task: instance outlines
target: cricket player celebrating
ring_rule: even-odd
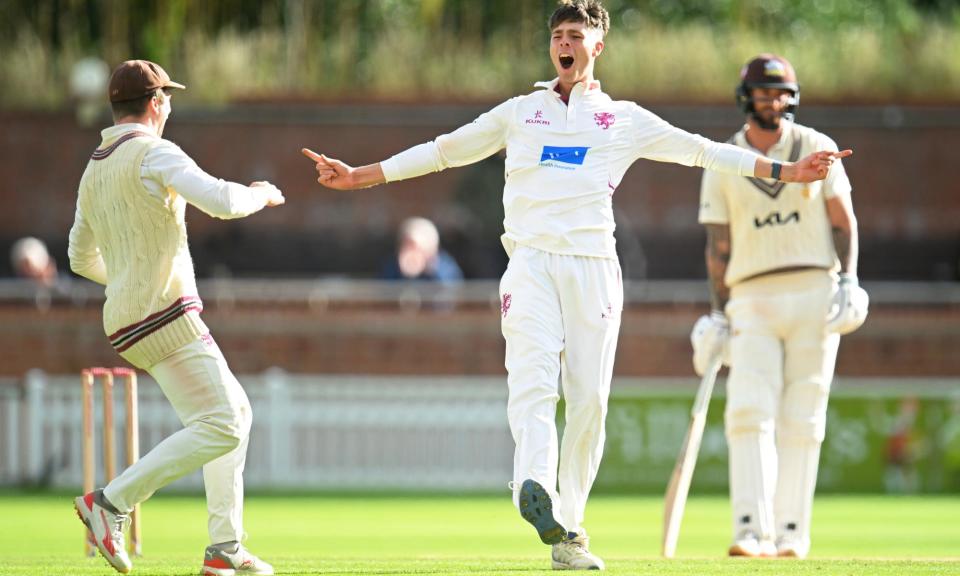
[[[627,169],[639,158],[698,166],[731,174],[805,183],[825,178],[834,159],[851,153],[817,152],[798,162],[775,162],[744,149],[707,140],[674,127],[632,102],[614,101],[602,91],[593,74],[610,18],[598,0],[564,0],[550,18],[550,57],[559,77],[536,85],[540,90],[509,100],[453,132],[400,153],[380,163],[357,167],[304,150],[315,163],[321,185],[336,189],[354,189],[410,178],[476,162],[506,148],[503,244],[511,260],[500,284],[502,332],[505,339],[509,394],[508,419],[516,445],[513,482],[514,500],[524,518],[534,525],[544,543],[551,544],[554,569],[603,569],[603,561],[588,551],[588,539],[582,525],[587,498],[599,468],[605,437],[604,425],[623,302],[623,288],[614,240],[613,194]],[[566,399],[565,431],[560,446],[555,420],[559,381]]]
[[[734,539],[728,553],[733,556],[769,556],[806,557],[810,543],[810,518],[821,444],[824,437],[827,403],[840,336],[856,329],[866,318],[868,298],[857,282],[857,226],[851,203],[851,186],[841,163],[835,163],[824,181],[792,184],[761,177],[707,171],[702,179],[699,219],[707,229],[706,261],[710,282],[713,313],[698,320],[692,334],[695,370],[701,374],[717,354],[727,355],[730,368],[725,415]],[[745,150],[755,150],[779,161],[792,161],[816,150],[838,150],[829,137],[792,121],[801,94],[794,69],[784,58],[762,53],[743,68],[737,94],[738,105],[747,116],[745,126],[729,141]]]
[[[243,472],[252,417],[249,401],[201,319],[202,304],[198,296],[192,261],[188,248],[184,216],[187,202],[218,218],[239,218],[285,202],[281,191],[267,182],[255,182],[249,187],[216,179],[205,173],[179,147],[161,137],[171,109],[171,90],[186,88],[172,80],[160,66],[145,60],[124,61],[113,73],[108,87],[115,125],[102,131],[102,144],[93,154],[80,181],[75,221],[69,236],[69,258],[72,271],[106,286],[103,325],[112,345],[125,360],[151,374],[172,404],[185,427],[168,438],[102,489],[75,499],[77,514],[92,532],[101,553],[116,570],[126,574],[131,568],[122,530],[130,511],[160,488],[202,466],[208,506],[210,545],[206,550],[202,573],[213,576],[241,574],[273,575],[273,568],[242,547]]]

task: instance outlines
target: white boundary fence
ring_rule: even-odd
[[[502,378],[382,377],[293,375],[272,369],[264,374],[239,376],[253,405],[254,421],[244,478],[250,488],[355,489],[504,489],[511,476],[513,445],[506,420],[506,384]],[[81,483],[81,419],[79,374],[51,376],[34,369],[20,382],[0,382],[0,485],[33,484],[54,487],[79,487]],[[141,453],[145,452],[182,426],[154,380],[141,372],[139,396]],[[98,383],[95,408],[98,485],[102,485],[102,399]],[[122,387],[115,390],[115,418],[118,431],[125,425]],[[173,484],[174,488],[197,489],[203,485],[199,471]],[[118,435],[118,458],[123,459],[122,431]]]
[[[511,477],[513,446],[506,419],[506,383],[504,377],[420,376],[292,375],[276,369],[261,374],[238,376],[253,404],[254,421],[245,475],[248,487],[265,489],[342,490],[504,490]],[[51,376],[34,369],[21,380],[0,379],[0,486],[25,485],[78,489],[81,484],[81,391],[79,374]],[[693,378],[615,378],[613,387],[605,458],[607,482],[626,482],[617,475],[629,475],[631,485],[651,486],[654,480],[639,475],[668,475],[684,431],[697,381]],[[960,380],[953,378],[838,378],[834,383],[832,399],[849,398],[864,402],[908,396],[933,400],[951,408],[939,416],[943,428],[960,425]],[[870,439],[883,432],[896,417],[897,408],[880,403],[871,412],[845,418],[839,413],[830,416],[825,461],[836,451],[835,465],[854,466],[867,463]],[[182,426],[154,381],[141,372],[139,403],[142,454]],[[726,466],[722,426],[708,427],[702,460],[711,453]],[[98,385],[95,410],[98,471],[103,470],[100,430],[102,402]],[[118,431],[125,425],[123,387],[116,387],[114,412]],[[203,485],[199,471],[173,484],[173,489],[196,490]],[[725,467],[719,467],[717,485],[724,483]],[[124,461],[123,444],[118,437],[118,459]],[[861,454],[851,454],[852,446],[861,446]],[[827,480],[828,470],[822,470],[821,480]],[[723,397],[722,385],[715,396]]]

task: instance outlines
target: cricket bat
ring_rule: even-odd
[[[673,558],[676,550],[683,515],[692,478],[704,430],[709,403],[717,376],[722,364],[719,354],[708,367],[701,380],[691,412],[691,420],[666,491],[663,527],[662,556],[666,558]]]

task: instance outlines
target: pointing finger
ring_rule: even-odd
[[[308,148],[302,148],[301,151],[304,155],[315,162],[324,162],[327,160],[323,156],[313,151]]]

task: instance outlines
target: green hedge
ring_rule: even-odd
[[[113,65],[128,57],[156,59],[191,87],[184,99],[207,103],[250,98],[307,97],[417,99],[498,99],[529,89],[532,81],[553,76],[546,52],[548,35],[544,22],[556,4],[553,0],[349,0],[327,1],[299,0],[190,2],[186,0],[8,0],[0,4],[0,106],[20,108],[57,107],[67,103],[66,80],[74,62],[92,54]],[[613,27],[597,75],[620,98],[727,101],[742,62],[761,51],[778,51],[796,63],[807,98],[820,100],[960,102],[960,2],[951,0],[607,0]]]

